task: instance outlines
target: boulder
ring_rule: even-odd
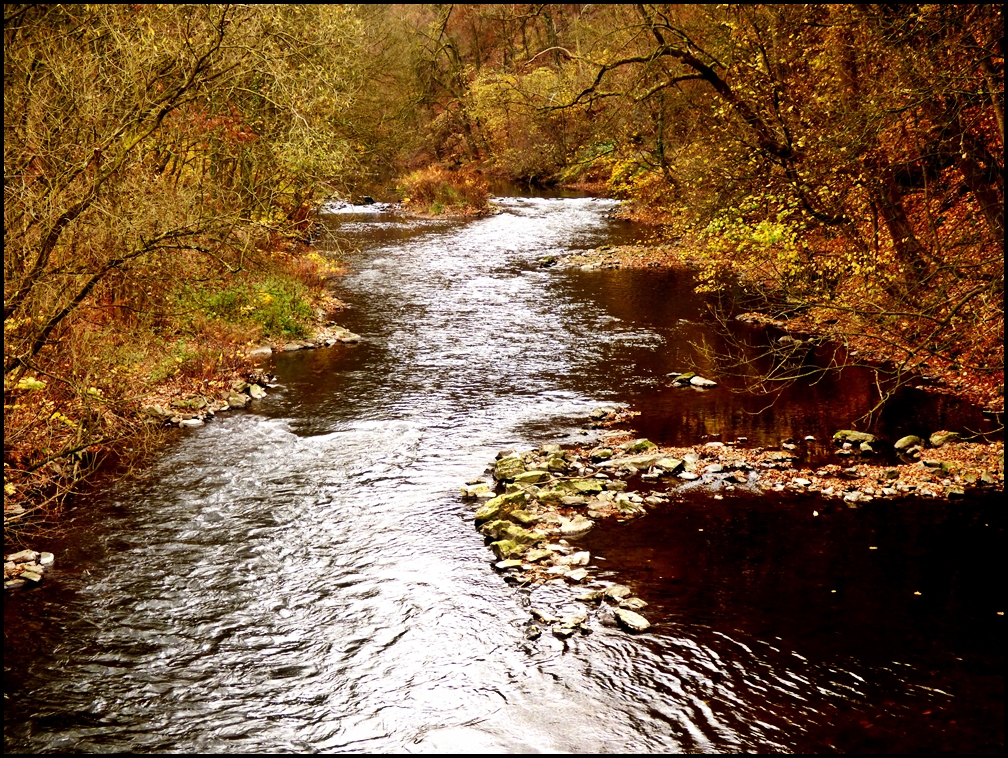
[[[604,590],[604,595],[609,598],[616,600],[620,600],[628,597],[632,595],[632,591],[626,586],[618,584],[612,584]]]
[[[594,462],[601,462],[612,458],[614,452],[609,448],[595,448],[590,453],[590,459]]]
[[[631,631],[638,632],[642,632],[646,630],[650,627],[650,623],[642,616],[631,610],[621,608],[617,608],[612,610],[620,625]]]
[[[906,451],[910,448],[921,445],[923,444],[923,440],[919,437],[915,435],[906,435],[898,440],[894,445],[894,449],[901,452]]]
[[[962,436],[959,433],[942,430],[934,433],[930,435],[929,441],[932,446],[936,448],[942,447],[944,445],[957,440]]]
[[[657,446],[646,438],[642,438],[631,442],[622,447],[625,452],[632,455],[632,454],[643,453]]]
[[[563,472],[567,470],[567,463],[565,459],[558,455],[556,455],[548,459],[547,466],[548,471],[555,472]]]
[[[488,484],[481,482],[473,485],[463,485],[460,491],[463,498],[468,499],[472,499],[483,493],[492,492]]]
[[[567,519],[561,516],[560,519],[560,531],[562,535],[567,536],[581,534],[590,530],[594,525],[594,521],[580,515],[576,515],[571,519]]]
[[[633,467],[637,469],[648,469],[664,456],[658,455],[634,455],[611,459],[600,463],[598,467],[607,469],[623,467]]]
[[[647,607],[648,603],[645,601],[637,597],[630,597],[619,601],[619,607],[629,610],[634,611]]]
[[[550,475],[547,471],[535,470],[531,470],[529,471],[524,471],[515,475],[513,478],[514,482],[519,484],[523,483],[532,484],[542,482],[549,479]]]
[[[227,397],[227,402],[230,407],[242,409],[247,406],[251,399],[249,396],[243,393],[232,393]]]
[[[661,469],[665,475],[672,475],[679,471],[683,466],[683,460],[665,457],[656,461],[653,465]]]
[[[514,558],[519,558],[527,547],[511,540],[500,540],[491,543],[490,547],[499,561],[502,561]]]
[[[532,526],[540,521],[540,517],[521,509],[517,509],[508,514],[507,518],[516,523],[523,526]]]
[[[559,483],[556,488],[564,491],[567,493],[573,493],[579,495],[592,495],[601,493],[603,490],[603,483],[595,479],[573,479]]]
[[[514,456],[509,456],[500,459],[495,466],[493,473],[494,478],[500,481],[511,481],[519,474],[523,473],[525,469],[524,463],[520,457]]]
[[[502,511],[504,504],[503,496],[498,496],[488,501],[475,512],[475,520],[477,523],[497,519]]]
[[[248,389],[249,396],[253,399],[261,399],[265,397],[266,393],[265,389],[257,384],[251,384]]]
[[[841,444],[845,442],[855,445],[859,445],[862,443],[872,444],[877,439],[874,435],[853,430],[839,430],[833,436],[833,440],[834,444]]]

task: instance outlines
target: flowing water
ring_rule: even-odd
[[[810,433],[821,440],[871,407],[873,379],[855,370],[783,393],[776,404],[727,391],[672,390],[665,374],[705,365],[696,345],[719,341],[683,272],[540,270],[539,257],[628,238],[633,232],[607,219],[612,202],[585,198],[510,198],[496,216],[464,222],[402,220],[380,211],[332,214],[326,221],[361,248],[342,284],[351,307],[341,322],[364,337],[363,344],[275,356],[278,386],[248,411],[222,415],[202,429],[181,432],[146,472],[79,503],[52,544],[58,564],[40,590],[5,595],[5,751],[744,751],[917,750],[1000,751],[1003,743],[1002,596],[998,552],[1003,540],[1003,509],[991,498],[958,502],[877,502],[855,511],[808,499],[715,499],[702,492],[628,524],[600,526],[583,539],[603,577],[628,584],[649,603],[650,632],[634,636],[596,623],[592,635],[526,640],[529,607],[570,608],[571,592],[561,581],[523,592],[504,583],[456,488],[483,471],[499,449],[593,440],[581,427],[598,404],[624,402],[643,412],[635,426],[658,441],[687,444],[715,434],[766,445]],[[972,410],[932,405],[916,412],[928,424],[982,425]]]

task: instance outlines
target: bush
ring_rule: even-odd
[[[397,185],[404,206],[413,211],[438,215],[474,215],[486,211],[489,189],[485,180],[473,170],[449,171],[439,166],[432,166],[427,168],[414,171],[401,179]]]

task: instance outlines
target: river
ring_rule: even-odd
[[[360,345],[275,355],[276,386],[265,399],[195,430],[180,431],[147,469],[79,501],[49,545],[57,564],[40,590],[5,594],[5,752],[468,751],[692,752],[1002,750],[1003,740],[1002,505],[989,497],[957,502],[877,501],[857,510],[812,499],[696,496],[625,524],[600,526],[581,540],[605,577],[630,585],[648,604],[649,632],[636,636],[598,624],[585,636],[525,638],[530,606],[569,605],[571,591],[561,582],[521,591],[504,583],[457,487],[483,472],[499,449],[590,442],[587,417],[601,403],[625,403],[642,412],[634,426],[658,442],[688,445],[715,434],[773,446],[787,436],[828,436],[872,406],[873,379],[858,369],[786,391],[770,408],[765,398],[671,389],[665,374],[705,366],[696,345],[718,341],[685,272],[546,270],[540,257],[632,238],[635,230],[609,218],[613,201],[585,198],[500,198],[500,214],[468,221],[404,220],[375,208],[326,215],[326,224],[359,248],[340,287],[350,307],[341,323],[365,338]],[[903,402],[931,422],[974,423],[969,410],[919,399]]]

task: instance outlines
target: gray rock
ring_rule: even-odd
[[[587,570],[583,568],[580,568],[571,570],[564,574],[564,578],[573,582],[580,582],[587,578],[588,574]]]
[[[648,603],[640,598],[636,597],[630,597],[619,601],[619,607],[629,610],[634,611],[647,607]]]
[[[938,448],[944,445],[958,440],[961,436],[959,433],[947,431],[939,431],[930,435],[929,441],[932,446]]]
[[[508,481],[512,480],[519,474],[525,471],[524,463],[520,457],[514,456],[509,456],[500,459],[495,466],[493,474],[495,479],[502,481]]]
[[[694,387],[703,388],[712,388],[717,386],[717,382],[697,375],[695,375],[689,379],[689,384]]]
[[[565,536],[580,534],[587,532],[594,526],[594,521],[580,515],[576,515],[570,520],[560,516],[560,533]]]
[[[620,608],[615,608],[613,612],[618,622],[630,631],[638,632],[642,632],[646,630],[650,627],[650,623],[642,616],[631,610]]]
[[[262,345],[251,349],[248,353],[248,357],[266,357],[272,355],[273,349],[268,345]]]
[[[898,440],[894,445],[894,449],[898,451],[905,451],[912,447],[922,445],[923,441],[921,438],[915,435],[906,435]]]
[[[678,473],[678,478],[685,481],[694,481],[701,478],[700,476],[691,472],[685,471],[679,474]]]
[[[841,444],[845,442],[859,445],[864,442],[871,444],[877,439],[874,435],[853,430],[840,430],[833,435],[834,444]]]
[[[196,418],[191,418],[187,419],[181,419],[178,423],[179,426],[183,428],[190,428],[202,426],[204,423],[202,419]]]
[[[628,597],[632,595],[632,591],[626,586],[618,584],[614,584],[604,589],[603,594],[607,597],[616,600],[620,600]]]
[[[29,582],[37,584],[43,580],[43,572],[35,568],[30,568],[23,570],[19,577],[20,578]]]
[[[50,552],[42,552],[39,554],[38,561],[39,565],[44,566],[48,566],[54,563],[54,554]]]
[[[266,393],[264,389],[257,384],[251,384],[248,389],[249,396],[253,399],[261,399],[265,397]]]
[[[36,561],[39,557],[39,553],[33,550],[27,549],[5,556],[4,563],[31,563]]]
[[[233,393],[227,397],[228,405],[233,408],[243,409],[247,406],[251,399],[249,396],[243,393]]]

